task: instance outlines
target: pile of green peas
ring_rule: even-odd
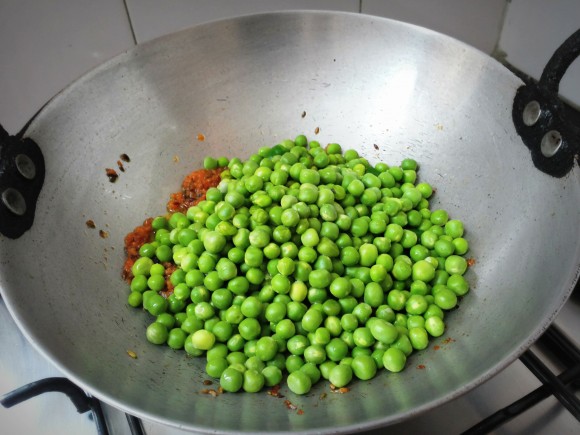
[[[204,168],[224,167],[219,185],[207,190],[206,199],[184,212],[153,219],[154,241],[143,245],[133,266],[128,304],[148,311],[156,320],[147,327],[146,337],[152,343],[186,351],[190,356],[206,356],[206,371],[227,392],[254,392],[280,384],[285,376],[288,388],[296,394],[306,394],[321,377],[337,387],[345,387],[355,378],[368,381],[382,368],[400,373],[412,351],[425,349],[432,337],[439,337],[445,332],[444,313],[456,307],[459,298],[470,290],[464,275],[469,265],[464,257],[469,248],[462,221],[451,219],[445,210],[430,210],[429,199],[434,192],[430,184],[417,181],[418,163],[412,159],[404,159],[399,166],[372,165],[352,149],[344,151],[336,142],[324,147],[300,134],[293,140],[285,140],[272,147],[263,147],[247,160],[206,157]],[[167,298],[159,293],[166,288],[165,266],[171,262],[178,267],[169,277],[174,292]]]

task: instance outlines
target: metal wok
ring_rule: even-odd
[[[495,60],[448,37],[421,28],[381,18],[346,13],[294,12],[243,17],[203,25],[138,46],[98,67],[63,91],[45,106],[20,135],[39,144],[45,159],[45,174],[32,227],[16,240],[13,235],[0,237],[0,288],[9,310],[28,339],[71,380],[104,401],[137,416],[186,429],[216,432],[237,431],[257,432],[290,431],[334,432],[363,430],[400,421],[459,396],[497,373],[531,345],[548,326],[571,292],[580,273],[580,170],[574,162],[577,145],[567,138],[526,146],[512,122],[513,99],[523,82]],[[127,285],[121,280],[124,235],[147,217],[162,213],[169,194],[178,190],[183,175],[200,166],[204,155],[248,156],[259,147],[299,134],[357,149],[372,162],[398,163],[406,156],[421,162],[420,177],[438,188],[433,204],[465,222],[475,264],[467,274],[473,289],[447,318],[448,331],[426,350],[415,354],[402,374],[381,373],[370,382],[355,382],[348,394],[319,395],[329,387],[322,381],[306,398],[281,390],[304,414],[288,410],[282,400],[263,394],[224,394],[216,398],[203,394],[204,359],[186,358],[184,353],[149,344],[144,337],[150,315],[127,307]],[[543,109],[528,107],[525,126],[535,129],[534,116],[556,125],[555,108]],[[131,159],[115,183],[110,183],[105,173],[125,152]],[[558,161],[553,175],[544,172],[543,161]],[[87,228],[88,219],[95,221],[96,229]],[[35,209],[27,203],[25,217]],[[127,356],[131,349],[139,358]],[[196,140],[200,132],[207,140]]]

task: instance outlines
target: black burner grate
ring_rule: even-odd
[[[532,350],[528,350],[520,357],[520,361],[541,381],[543,385],[515,402],[489,416],[463,433],[465,435],[485,434],[506,423],[534,406],[551,395],[555,396],[571,413],[580,422],[580,401],[574,394],[580,387],[580,350],[555,326],[551,326],[538,341],[538,344],[545,346],[566,368],[558,377],[536,356]]]

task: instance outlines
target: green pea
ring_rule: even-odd
[[[169,333],[166,326],[161,323],[157,322],[152,322],[147,328],[146,333],[146,337],[148,341],[154,344],[164,344],[168,337]]]
[[[417,327],[409,329],[409,339],[414,349],[419,350],[425,349],[428,345],[429,341],[427,331],[422,327]]]
[[[231,367],[227,367],[222,373],[220,377],[220,385],[225,391],[230,392],[235,392],[239,391],[242,387],[244,379],[243,373]]]
[[[454,292],[458,296],[462,296],[466,294],[469,290],[469,284],[462,275],[454,274],[449,276],[446,284],[448,288]]]
[[[312,386],[312,382],[310,377],[303,371],[298,370],[289,374],[287,379],[287,383],[288,387],[293,393],[301,395],[307,394],[310,390]]]
[[[358,378],[362,380],[369,380],[373,378],[376,374],[377,370],[377,366],[374,359],[368,355],[358,355],[354,357],[352,362],[350,366],[354,375]]]
[[[462,275],[466,272],[467,268],[467,262],[464,258],[457,255],[450,255],[445,261],[445,270],[451,275],[455,274]]]
[[[406,362],[406,357],[405,353],[401,350],[395,347],[391,347],[384,351],[383,358],[383,364],[386,369],[392,372],[398,373],[404,369]]]

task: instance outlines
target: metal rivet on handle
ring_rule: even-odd
[[[31,180],[35,178],[36,174],[36,168],[34,162],[27,155],[23,154],[18,154],[15,158],[16,167],[19,173],[26,179]]]
[[[7,188],[2,192],[1,197],[2,201],[7,208],[13,213],[19,216],[23,216],[26,212],[26,202],[22,194],[17,190],[13,188]]]
[[[522,116],[523,121],[526,126],[533,126],[539,120],[541,113],[541,107],[538,101],[532,99],[525,107],[523,111]]]
[[[550,130],[552,131],[547,132],[542,139],[540,147],[541,151],[544,156],[549,158],[555,155],[558,151],[562,144],[562,136],[560,132],[555,130]]]

